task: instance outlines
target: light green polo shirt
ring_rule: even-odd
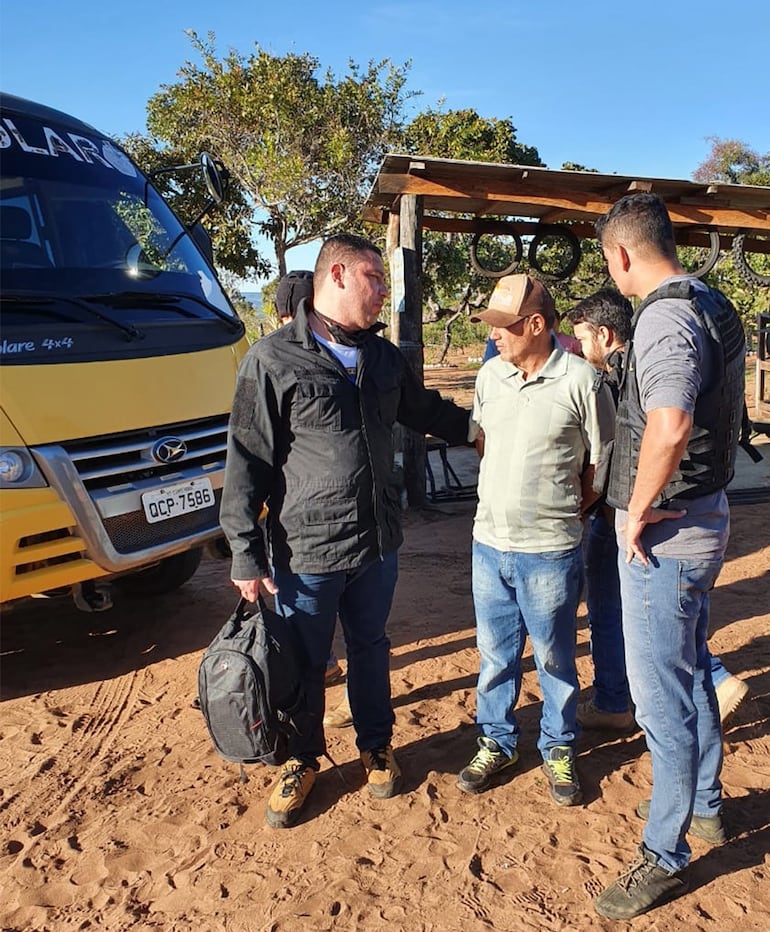
[[[576,547],[582,537],[580,477],[589,464],[596,465],[604,447],[614,436],[614,408],[609,391],[596,371],[587,361],[556,346],[540,371],[525,381],[519,369],[497,356],[483,365],[477,376],[471,422],[484,431],[485,443],[480,469],[478,489],[479,501],[472,532],[475,540],[501,551],[542,552]]]

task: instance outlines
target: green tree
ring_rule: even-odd
[[[286,254],[289,249],[339,230],[359,226],[362,202],[383,154],[396,143],[402,126],[402,111],[408,96],[405,86],[408,64],[398,68],[387,59],[361,67],[350,61],[347,73],[338,78],[330,71],[319,74],[319,61],[308,53],[274,56],[255,44],[255,51],[245,56],[232,50],[222,59],[217,56],[211,32],[206,43],[190,30],[189,37],[202,63],[184,62],[177,82],[163,87],[148,102],[148,125],[154,145],[172,147],[188,160],[201,150],[208,150],[228,167],[247,205],[256,213],[256,229],[273,243],[278,276],[286,273]]]
[[[713,136],[708,138],[712,147],[709,155],[693,174],[694,180],[703,183],[725,183],[770,186],[770,153],[759,154],[742,141]],[[748,336],[754,332],[758,313],[768,309],[768,289],[747,281],[744,274],[737,266],[733,254],[723,255],[712,271],[705,276],[705,281],[723,291],[732,301],[739,313]],[[765,276],[770,275],[770,256],[766,253],[752,253],[746,256],[753,270]],[[767,235],[755,235],[766,244],[770,241]]]
[[[717,136],[706,137],[712,145],[710,154],[692,175],[694,180],[702,183],[721,182],[741,184],[770,186],[770,153],[760,155],[745,143],[738,140],[722,139]]]
[[[270,273],[270,264],[259,252],[252,241],[253,209],[239,184],[231,179],[227,180],[225,201],[208,211],[201,221],[211,236],[217,266],[241,278],[260,277]],[[209,200],[201,170],[160,174],[154,178],[154,184],[174,209],[183,222],[189,223],[197,217]],[[148,175],[157,170],[196,162],[201,150],[192,146],[188,152],[171,145],[161,145],[149,135],[135,133],[118,140]]]

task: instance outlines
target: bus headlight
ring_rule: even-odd
[[[46,483],[29,452],[24,448],[0,448],[0,488],[38,488],[45,487]]]

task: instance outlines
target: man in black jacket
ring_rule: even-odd
[[[246,600],[255,601],[260,588],[276,597],[277,607],[292,625],[306,657],[305,682],[311,713],[311,728],[296,737],[268,804],[267,821],[273,828],[294,825],[314,783],[323,752],[324,672],[338,612],[341,619],[348,655],[348,689],[361,759],[371,795],[386,799],[398,793],[401,776],[391,745],[394,716],[390,699],[389,642],[385,629],[397,577],[397,551],[402,541],[399,487],[394,467],[393,428],[395,421],[456,444],[467,442],[469,413],[421,385],[396,347],[376,334],[383,327],[377,321],[387,294],[382,256],[378,247],[361,237],[342,234],[325,240],[314,270],[314,301],[302,301],[294,321],[253,345],[241,365],[232,411],[221,519],[233,553],[232,580]],[[268,507],[268,529],[272,551],[272,574],[257,517],[265,503]]]

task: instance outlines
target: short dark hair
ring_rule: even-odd
[[[617,340],[625,344],[631,335],[631,323],[633,315],[633,309],[629,300],[623,296],[615,289],[606,287],[583,299],[572,309],[566,314],[572,324],[585,323],[596,332],[602,326],[606,327],[612,331]]]
[[[312,300],[313,290],[313,273],[308,270],[296,270],[288,273],[280,279],[276,292],[274,303],[280,318],[290,317],[294,319],[300,302],[304,297]]]
[[[363,253],[370,252],[382,256],[380,248],[372,242],[359,235],[342,233],[331,236],[324,241],[315,264],[314,275],[315,284],[320,284],[320,279],[327,274],[331,266],[338,261],[349,262],[359,258]]]
[[[676,249],[673,228],[667,209],[663,201],[658,195],[651,193],[635,193],[620,198],[607,213],[597,220],[595,228],[598,239],[603,244],[607,241],[621,241],[643,252],[650,250],[671,259],[676,259]]]

